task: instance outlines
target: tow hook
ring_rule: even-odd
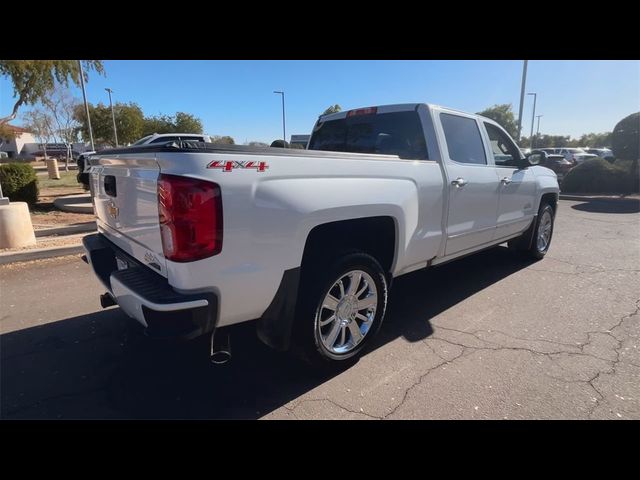
[[[216,337],[216,331],[214,330],[211,335],[210,346],[210,359],[213,364],[220,365],[227,363],[231,358],[231,353],[230,336],[228,332],[221,331]]]

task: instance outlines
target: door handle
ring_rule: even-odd
[[[458,188],[464,187],[468,182],[463,178],[462,177],[458,177],[457,179],[452,181],[451,184],[452,185],[457,187]]]
[[[511,179],[507,177],[504,177],[500,180],[502,184],[507,185],[512,181]]]

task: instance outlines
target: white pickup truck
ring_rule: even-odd
[[[215,354],[214,334],[238,323],[254,320],[259,338],[275,349],[294,351],[315,365],[341,365],[361,355],[383,323],[391,279],[419,269],[431,267],[508,241],[510,247],[540,260],[549,249],[559,191],[556,173],[537,164],[537,155],[525,157],[503,128],[490,119],[429,104],[402,104],[364,108],[319,117],[306,150],[220,145],[197,142],[175,142],[103,151],[89,158],[90,184],[97,217],[98,233],[84,237],[86,259],[108,291],[101,297],[103,306],[118,304],[122,310],[145,326],[150,334],[169,335],[190,339],[209,333]]]

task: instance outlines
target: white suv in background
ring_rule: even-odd
[[[171,141],[177,141],[184,140],[197,141],[211,143],[211,138],[207,135],[183,133],[169,133],[163,134],[153,133],[155,134],[148,135],[135,142],[130,146],[138,146],[159,143],[163,143]]]

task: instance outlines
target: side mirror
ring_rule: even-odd
[[[527,164],[532,166],[534,165],[538,165],[543,162],[543,158],[542,154],[538,153],[533,153],[526,156],[526,160]]]

